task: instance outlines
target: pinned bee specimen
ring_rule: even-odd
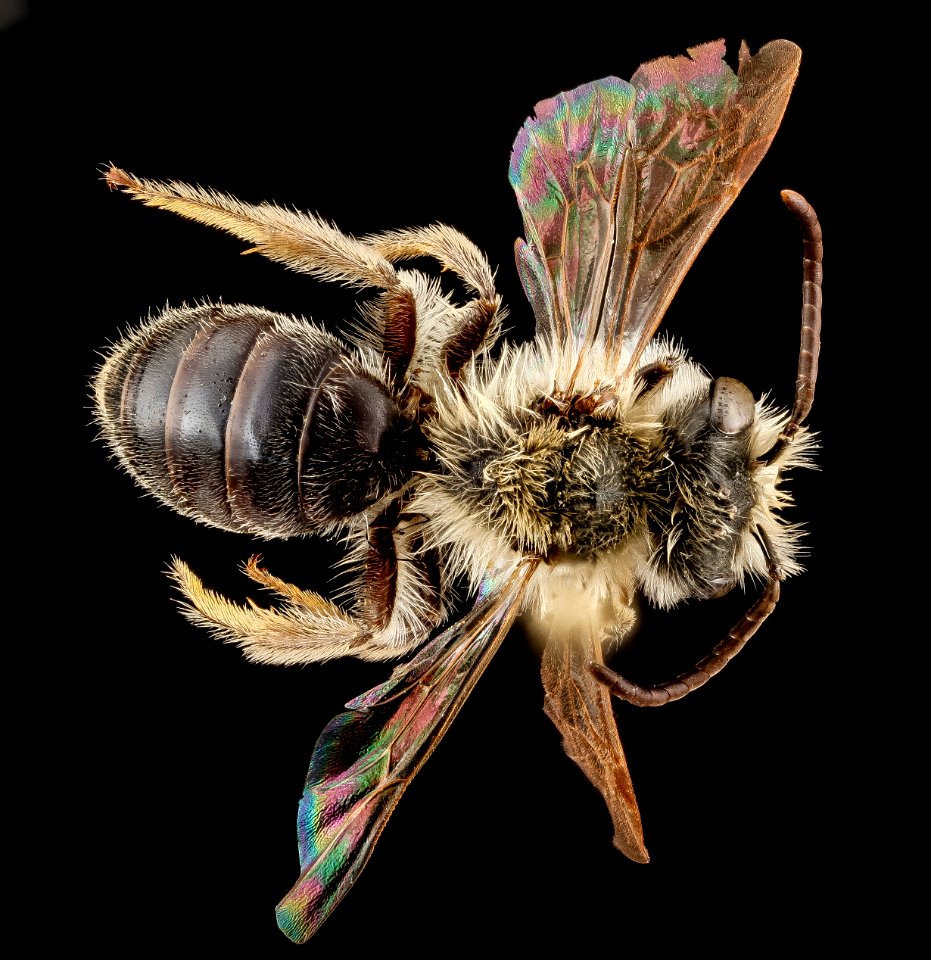
[[[365,291],[356,324],[345,340],[310,322],[251,306],[211,304],[165,310],[114,346],[95,379],[97,414],[104,438],[131,476],[169,507],[202,523],[269,538],[318,535],[343,541],[348,588],[333,600],[282,580],[251,559],[244,572],[279,598],[275,606],[239,605],[209,589],[181,560],[172,566],[186,616],[263,663],[298,664],[340,657],[402,661],[384,684],[352,700],[317,740],[299,810],[300,877],[278,906],[279,926],[296,942],[310,938],[354,883],[403,791],[440,740],[518,615],[543,643],[544,710],[562,734],[565,750],[604,797],[614,823],[615,846],[634,861],[647,862],[641,820],[612,709],[612,695],[641,706],[667,703],[705,683],[743,646],[774,608],[783,579],[799,572],[800,529],[784,518],[786,473],[809,463],[814,443],[803,425],[812,404],[819,351],[821,235],[816,216],[804,198],[787,190],[782,198],[801,224],[805,249],[800,356],[794,408],[779,412],[728,376],[708,377],[680,346],[656,334],[665,311],[695,256],[764,155],[782,119],[799,66],[799,48],[777,40],[751,56],[743,46],[736,75],[724,62],[723,41],[642,65],[629,84],[611,76],[541,102],[516,137],[509,171],[527,232],[516,248],[517,266],[536,320],[536,339],[521,346],[498,342],[504,310],[486,257],[456,229],[438,225],[352,238],[318,217],[178,183],[155,183],[111,167],[105,180],[143,202],[230,232],[289,268]],[[604,657],[633,627],[635,595],[665,609],[690,599],[712,598],[759,582],[746,613],[697,666],[656,687],[637,686],[606,666]],[[430,258],[462,280],[461,303],[426,272],[401,266],[413,257]],[[460,620],[454,614],[464,589],[473,599]]]

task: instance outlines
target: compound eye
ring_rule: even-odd
[[[715,430],[724,435],[733,436],[743,433],[753,423],[755,415],[755,400],[748,387],[736,379],[725,377],[714,379],[710,393],[710,421]]]

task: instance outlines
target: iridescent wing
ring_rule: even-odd
[[[316,932],[357,879],[404,790],[439,742],[507,633],[519,609],[523,592],[536,566],[536,561],[521,565],[507,577],[487,578],[473,611],[422,647],[413,660],[397,669],[388,682],[354,699],[322,732],[313,753],[298,816],[298,832],[301,874],[293,887],[276,908],[280,929],[295,942],[304,942]]]
[[[629,372],[654,332],[695,256],[764,155],[780,123],[799,68],[800,49],[788,41],[773,41],[752,57],[742,44],[737,75],[723,62],[724,42],[718,41],[690,49],[689,56],[665,57],[640,66],[630,83],[610,77],[541,102],[516,137],[509,174],[523,215],[527,240],[517,241],[517,264],[541,334],[555,334],[560,341],[576,340],[582,348],[598,342]]]

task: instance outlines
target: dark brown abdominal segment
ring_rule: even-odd
[[[309,443],[300,467],[300,492],[308,514],[322,523],[342,521],[361,512],[390,492],[399,489],[410,476],[410,465],[419,441],[419,432],[405,419],[382,383],[356,369],[344,358],[330,373],[306,426]]]
[[[221,305],[167,310],[116,346],[99,373],[95,386],[99,420],[109,444],[140,483],[175,510],[221,528],[275,537],[313,531],[318,521],[307,516],[299,494],[299,464],[313,438],[306,436],[320,390],[329,372],[346,357],[339,341],[315,327],[259,308]]]
[[[229,419],[225,463],[227,494],[234,514],[242,525],[270,536],[289,536],[312,530],[315,524],[308,521],[299,493],[299,480],[301,452],[321,387],[328,373],[340,361],[341,351],[336,340],[322,335],[305,337],[302,331],[276,329],[263,334],[251,351],[242,371]],[[307,333],[320,333],[308,327]]]
[[[112,449],[141,484],[178,512],[225,529],[271,537],[287,537],[321,531],[354,517],[406,482],[423,439],[413,422],[403,416],[377,368],[367,369],[365,359],[346,350],[338,339],[311,324],[249,306],[208,305],[166,311],[118,344],[100,371],[95,385],[99,420]]]
[[[224,469],[227,427],[231,407],[243,367],[259,335],[268,325],[255,316],[245,316],[234,322],[222,322],[222,317],[211,318],[195,335],[178,363],[167,406],[164,440],[170,477],[176,496],[190,509],[222,527],[247,528],[236,519],[227,496],[227,479]]]
[[[165,422],[168,399],[175,372],[186,348],[200,327],[200,319],[173,314],[168,315],[161,331],[153,329],[135,339],[130,347],[113,356],[101,373],[101,381],[106,378],[104,398],[107,422],[117,433],[122,441],[121,451],[131,471],[161,498],[173,502],[174,493],[168,471],[165,443]]]

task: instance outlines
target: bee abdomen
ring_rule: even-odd
[[[385,492],[384,471],[367,433],[378,439],[399,415],[385,385],[364,371],[335,338],[312,325],[254,307],[207,305],[165,312],[116,346],[98,375],[96,386],[98,414],[109,444],[140,483],[175,510],[221,528],[279,538],[309,532],[357,513]],[[348,476],[339,501],[333,504],[304,476],[313,459],[362,475]],[[350,424],[333,425],[334,407],[350,409]],[[351,409],[359,396],[366,398],[363,410]],[[356,434],[374,451],[357,449]]]

